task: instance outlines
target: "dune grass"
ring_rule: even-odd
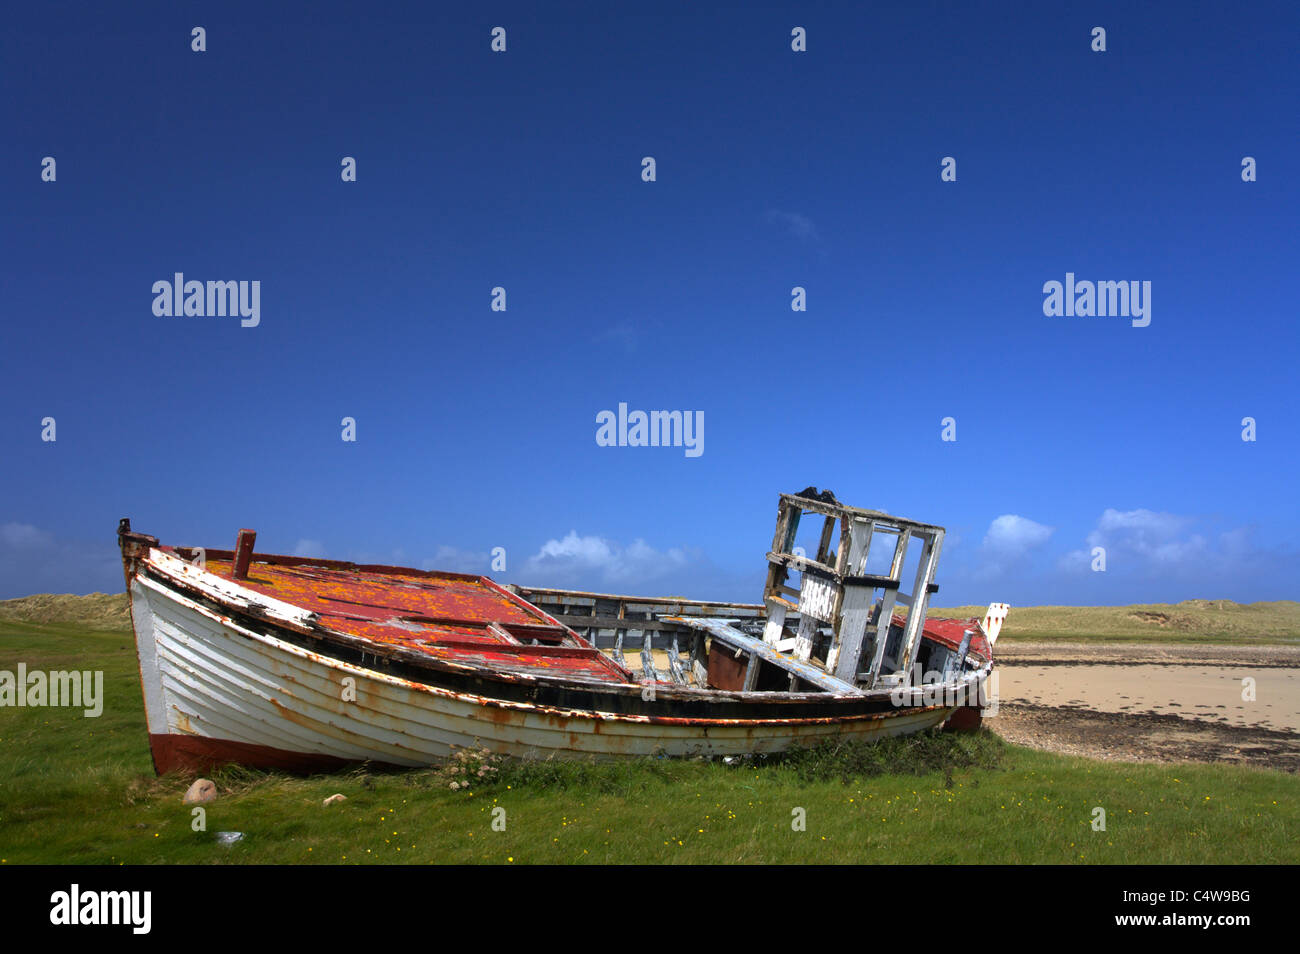
[[[1248,644],[1300,644],[1300,601],[1279,601],[1242,604],[1227,600],[1190,600],[1175,604],[1145,604],[1126,606],[1013,606],[1001,634],[1009,640],[1036,640]],[[62,594],[41,594],[10,600],[0,600],[0,622],[76,624],[96,630],[129,628],[130,620],[125,594],[96,594],[85,596]],[[931,607],[933,616],[981,617],[986,605],[942,608]],[[906,616],[906,607],[896,609]]]
[[[1175,604],[1149,604],[1115,607],[1060,606],[1012,607],[1000,637],[1013,641],[1126,642],[1300,645],[1300,601],[1281,601],[1241,604],[1228,600],[1190,600]],[[933,615],[961,617],[981,617],[987,608],[982,605],[930,610]]]
[[[993,735],[924,734],[872,745],[831,743],[776,759],[728,763],[647,759],[600,763],[525,762],[487,757],[497,771],[453,791],[445,767],[386,774],[362,769],[307,779],[230,767],[212,775],[221,795],[205,808],[202,830],[181,797],[191,777],[154,777],[149,757],[133,645],[127,632],[0,621],[0,669],[103,669],[107,702],[99,719],[68,709],[0,708],[0,864],[47,863],[132,864],[179,863],[747,863],[980,862],[1007,863],[1297,863],[1300,851],[1292,834],[1300,823],[1300,778],[1284,773],[1224,766],[1114,765],[1009,746]],[[243,839],[227,847],[216,840],[218,831],[242,831]],[[1106,811],[1106,831],[1092,830],[1097,807]],[[326,808],[322,801],[337,792],[347,798]]]

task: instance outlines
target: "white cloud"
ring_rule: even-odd
[[[573,586],[580,584],[590,586],[637,584],[671,576],[697,561],[698,556],[680,547],[661,551],[638,539],[625,546],[597,536],[580,536],[573,530],[561,539],[550,539],[532,556],[526,560],[520,574],[521,579],[534,585]]]
[[[1179,537],[1192,523],[1191,518],[1141,509],[1123,512],[1108,508],[1103,514],[1097,527],[1087,538],[1090,545],[1127,549],[1157,564],[1175,564],[1202,557],[1207,549],[1207,540],[1197,533]]]
[[[1061,560],[1061,568],[1077,570],[1091,566],[1093,547],[1105,548],[1108,571],[1123,567],[1130,571],[1182,573],[1208,570],[1215,567],[1222,568],[1250,552],[1248,528],[1240,528],[1220,535],[1217,548],[1205,535],[1192,531],[1194,518],[1144,509],[1125,511],[1108,508],[1103,512],[1096,526],[1086,537],[1087,548],[1068,552]]]
[[[1056,529],[1018,515],[1006,514],[993,519],[981,545],[988,551],[1004,558],[1012,558],[1017,557],[1045,543]]]
[[[1059,535],[1051,528],[1015,515],[1003,515],[992,522],[979,549],[948,564],[944,591],[949,605],[982,601],[990,597],[1027,605],[1061,604],[1120,605],[1200,598],[1230,598],[1239,602],[1296,598],[1295,580],[1300,578],[1300,557],[1291,541],[1275,532],[1271,541],[1260,527],[1249,525],[1224,528],[1215,519],[1142,509],[1122,510],[1111,508],[1100,513],[1091,529],[1053,546]],[[1105,572],[1094,572],[1094,547],[1105,548]]]
[[[976,554],[977,568],[971,573],[971,578],[978,581],[990,581],[1004,576],[1013,569],[1019,569],[1025,565],[1031,552],[1045,544],[1054,532],[1054,528],[1015,514],[1005,514],[995,518],[991,523]]]

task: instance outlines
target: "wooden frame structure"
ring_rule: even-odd
[[[802,495],[781,494],[764,595],[768,615],[763,639],[779,651],[793,650],[796,659],[807,660],[821,654],[826,671],[846,683],[867,689],[898,684],[916,659],[930,596],[939,589],[933,582],[946,530],[942,527],[905,520],[888,514],[841,505],[829,492],[815,496],[809,490]],[[801,519],[811,514],[823,520],[817,551],[811,556],[794,546]],[[902,577],[912,541],[919,543],[920,551],[910,593],[901,591]],[[874,546],[877,551],[892,546],[892,555],[885,573],[867,573]],[[909,607],[905,625],[890,627],[896,605]],[[793,634],[787,624],[797,612],[800,618]],[[791,574],[798,574],[798,586],[792,585]]]

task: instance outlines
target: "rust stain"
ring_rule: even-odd
[[[208,559],[205,569],[221,578],[315,614],[319,624],[327,629],[446,661],[459,661],[500,671],[628,681],[630,675],[579,635],[487,578],[434,572],[412,578],[387,572],[279,562],[285,557],[254,559],[245,578],[240,579],[229,558]],[[494,631],[496,627],[528,642],[510,642]]]

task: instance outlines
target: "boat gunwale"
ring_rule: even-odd
[[[526,585],[513,583],[505,584],[505,588],[521,593],[525,592],[554,596],[565,596],[580,599],[596,599],[616,601],[635,604],[667,604],[700,607],[714,607],[760,611],[765,611],[765,606],[760,603],[744,603],[725,601],[698,600],[675,596],[657,597],[649,597]]]

